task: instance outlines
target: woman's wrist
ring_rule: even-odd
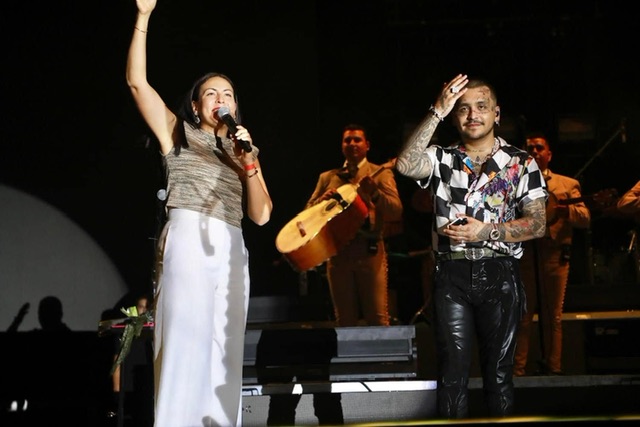
[[[144,33],[148,33],[150,16],[151,15],[151,11],[147,12],[149,13],[142,13],[138,12],[137,19],[135,20],[134,27],[137,30]]]

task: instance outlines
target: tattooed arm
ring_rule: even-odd
[[[395,169],[401,174],[416,180],[430,176],[432,171],[433,165],[429,158],[425,153],[426,149],[434,134],[439,121],[433,114],[429,114],[422,122],[407,141],[396,159]]]
[[[523,209],[523,217],[511,221],[497,225],[500,235],[499,241],[508,242],[519,242],[544,237],[546,225],[546,203],[544,198],[539,198],[533,200],[525,205]],[[492,224],[486,224],[478,234],[478,240],[489,240],[489,234],[492,229]]]
[[[523,216],[519,218],[505,223],[495,224],[485,223],[468,216],[464,216],[467,220],[467,224],[455,225],[447,225],[440,228],[438,232],[456,241],[473,242],[490,240],[490,233],[495,226],[499,232],[500,236],[497,240],[504,242],[519,242],[542,237],[545,235],[546,216],[546,202],[545,198],[537,198],[526,204],[523,209]]]
[[[430,176],[432,171],[433,165],[425,153],[427,147],[432,138],[438,124],[441,121],[450,113],[454,106],[456,101],[467,91],[466,86],[468,79],[466,75],[460,74],[449,82],[444,84],[442,90],[437,99],[434,105],[432,105],[427,116],[420,124],[408,139],[397,158],[395,168],[401,174],[416,180]],[[454,87],[457,89],[455,93],[450,90]]]

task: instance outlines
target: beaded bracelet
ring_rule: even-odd
[[[257,175],[259,171],[256,167],[254,173],[250,174],[252,175],[247,175],[247,178],[249,178],[253,177]]]
[[[441,116],[436,110],[433,104],[429,107],[429,111],[441,122],[444,121],[444,117]]]
[[[256,167],[255,163],[250,163],[252,164],[247,164],[243,166],[245,171],[249,171],[256,168]]]

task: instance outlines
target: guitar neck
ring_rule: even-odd
[[[383,164],[375,171],[372,174],[368,175],[372,178],[374,178],[379,174],[386,169],[393,169],[394,166],[395,168],[395,158]]]
[[[566,199],[562,199],[558,201],[558,204],[563,205],[569,205],[579,203],[584,201],[584,202],[592,200],[593,196],[584,196],[582,197],[570,198]]]
[[[581,202],[584,202],[588,204],[596,204],[600,205],[605,206],[612,204],[616,200],[617,192],[615,189],[606,189],[590,195],[579,197],[558,200],[558,205],[569,205]]]

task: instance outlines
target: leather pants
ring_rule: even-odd
[[[517,259],[510,257],[499,257],[471,261],[467,260],[439,261],[436,266],[433,297],[436,340],[436,352],[438,360],[438,386],[437,395],[439,416],[446,418],[467,418],[469,413],[468,387],[474,340],[477,344],[482,375],[484,399],[490,415],[495,417],[506,416],[512,413],[514,404],[513,367],[516,328],[522,315],[525,299]]]

